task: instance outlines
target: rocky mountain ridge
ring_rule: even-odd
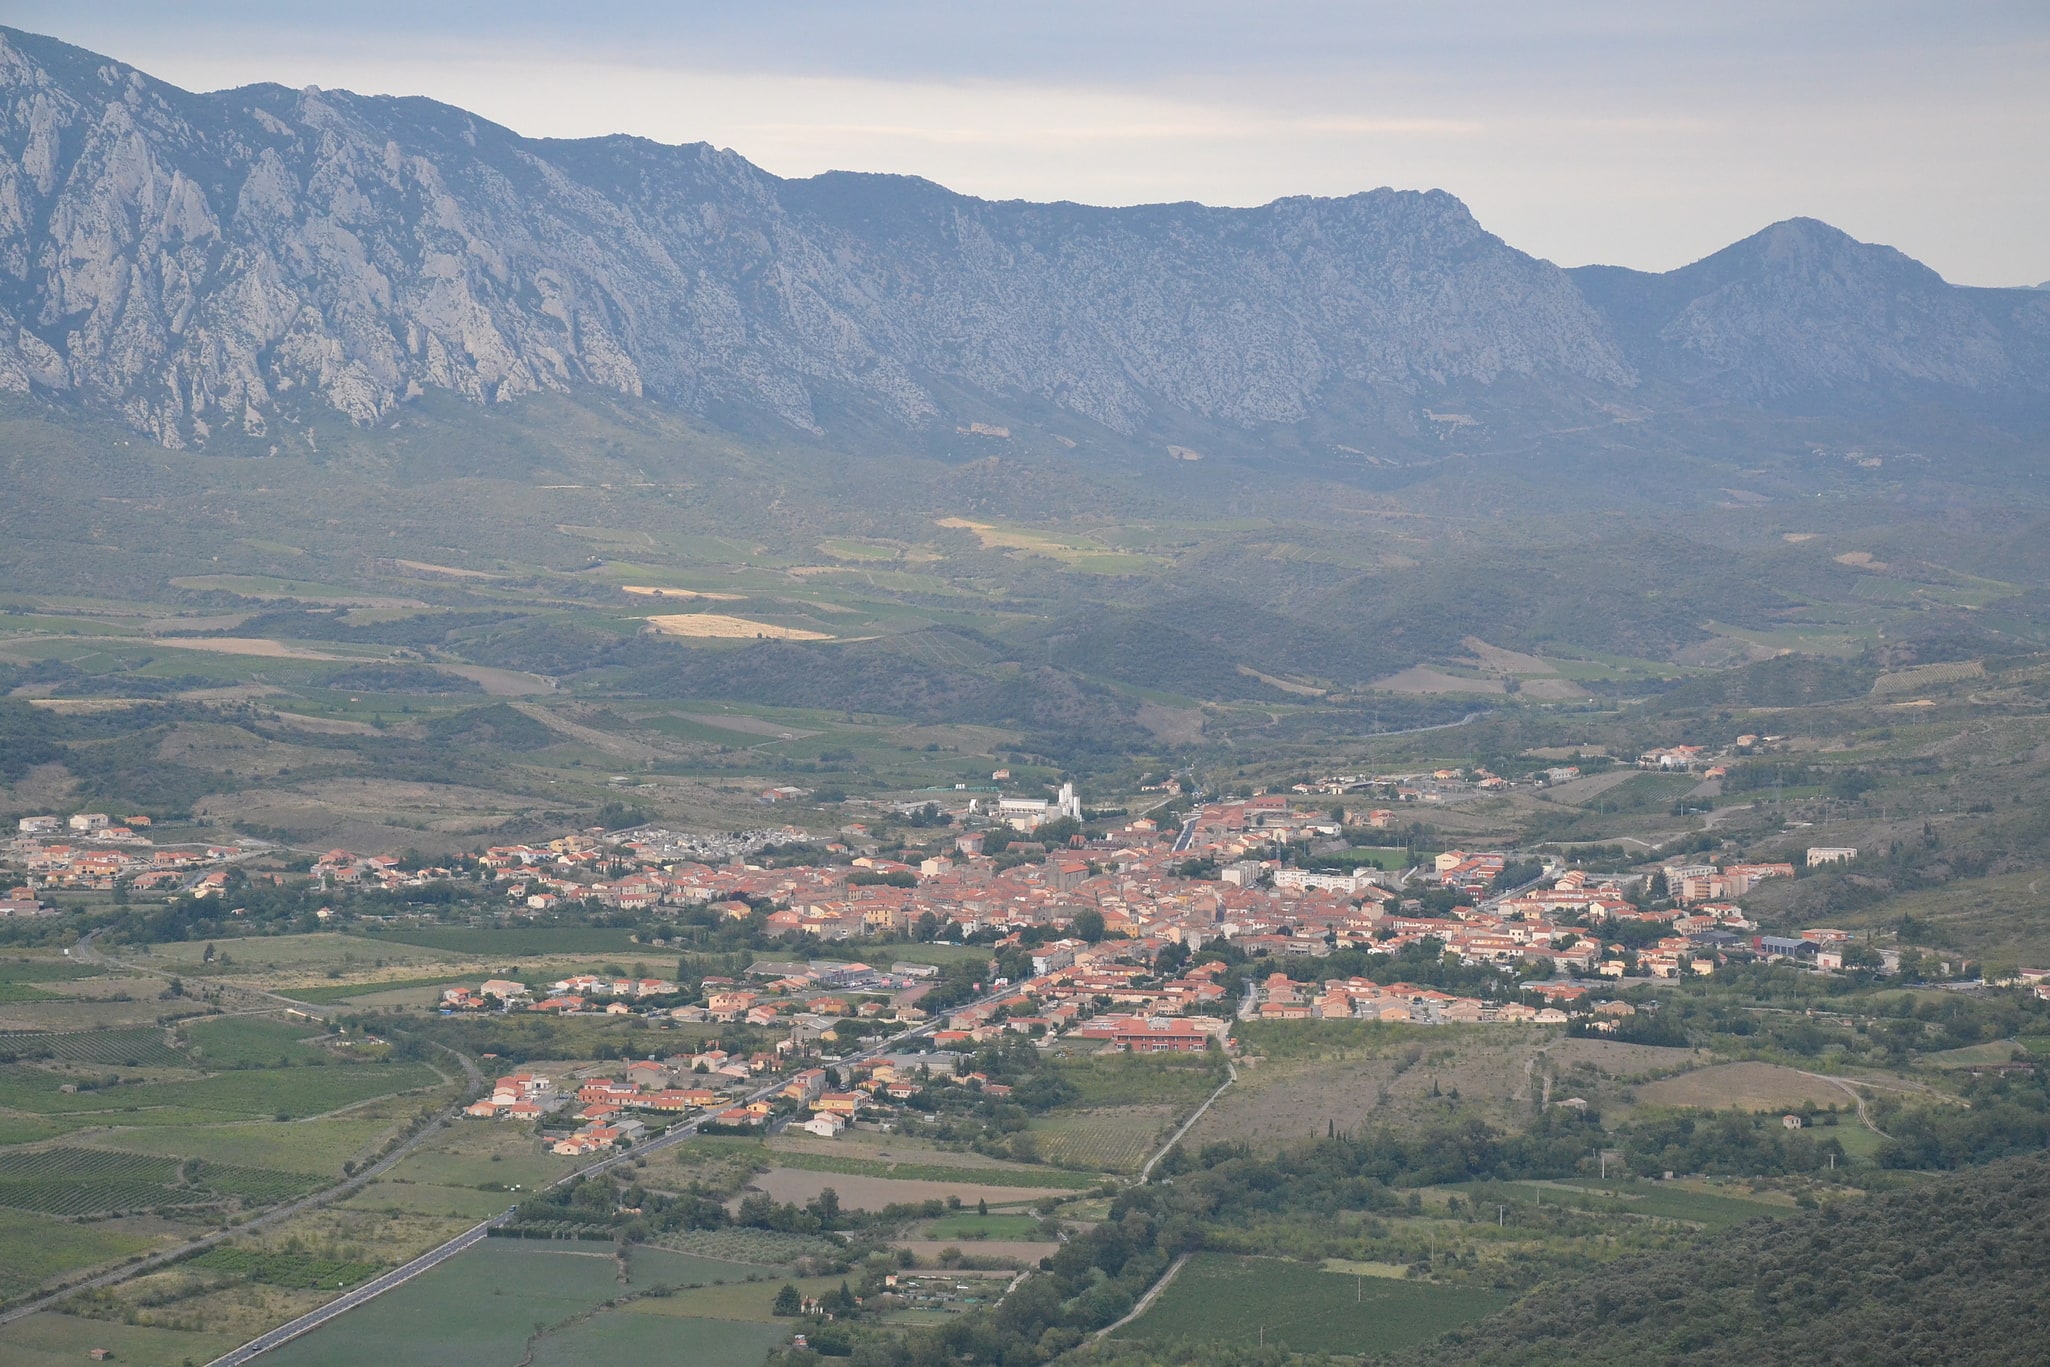
[[[437,102],[262,85],[197,95],[52,39],[0,28],[0,390],[68,397],[110,411],[167,446],[270,439],[323,413],[371,424],[433,389],[488,403],[581,386],[657,399],[721,422],[827,435],[844,422],[917,432],[1027,411],[1129,437],[1189,422],[1243,431],[1317,422],[1338,411],[1397,426],[1438,395],[1558,390],[1596,404],[1670,388],[1763,403],[1817,389],[1928,385],[1965,396],[2050,392],[2050,299],[2035,291],[1960,291],[1901,255],[1797,219],[1666,276],[1599,268],[1567,272],[1489,235],[1451,194],[1379,190],[1338,199],[1290,198],[1249,210],[1182,204],[1116,208],[976,200],[912,178],[841,174],[782,181],[728,151],[631,139],[533,140]]]

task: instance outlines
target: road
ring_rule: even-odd
[[[316,1310],[278,1327],[212,1361],[207,1367],[237,1367],[270,1350],[301,1336],[356,1307],[410,1280],[468,1249],[489,1236],[489,1231],[504,1215],[472,1227],[454,1239],[371,1281],[351,1290]]]
[[[1193,1255],[1187,1253],[1180,1254],[1161,1277],[1149,1288],[1128,1313],[1092,1336],[1092,1342],[1099,1341],[1143,1315],[1157,1298],[1176,1278]]]
[[[471,1228],[408,1263],[314,1311],[278,1327],[216,1359],[209,1367],[235,1367],[330,1321],[488,1238],[490,1228],[506,1217],[502,1215]],[[695,1135],[708,1116],[674,1126],[655,1139],[572,1170],[550,1184],[550,1188],[604,1172],[675,1145]],[[836,1061],[835,1066],[860,1063],[888,1053],[939,1028],[938,1019],[892,1037],[882,1043]],[[788,1082],[780,1078],[736,1100],[736,1105],[774,1097]],[[1008,996],[1011,990],[1004,987],[970,1003],[963,1010]],[[134,1270],[123,1269],[114,1279],[134,1275]]]
[[[1154,1166],[1179,1143],[1193,1126],[1227,1088],[1237,1081],[1236,1066],[1227,1060],[1228,1076],[1183,1123],[1142,1168],[1137,1181],[1142,1185],[1147,1181]]]

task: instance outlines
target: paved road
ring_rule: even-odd
[[[207,1367],[238,1367],[263,1353],[303,1335],[356,1307],[410,1280],[470,1248],[487,1237],[492,1226],[504,1218],[503,1214],[473,1227],[454,1239],[371,1281],[351,1290],[316,1310],[278,1327],[212,1361]]]

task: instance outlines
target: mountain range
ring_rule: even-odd
[[[2050,416],[2050,292],[1956,288],[1908,257],[1804,218],[1781,223],[1690,266],[1660,275],[1600,266],[1567,270],[1518,251],[1481,227],[1452,194],[1380,189],[1341,198],[1295,197],[1248,209],[1176,204],[1113,208],[973,199],[916,178],[838,173],[782,180],[729,151],[620,136],[570,141],[528,138],[441,102],[265,85],[197,95],[52,38],[0,28],[0,388],[106,411],[166,446],[261,447],[318,421],[375,424],[432,390],[486,403],[584,387],[646,397],[725,426],[819,439],[1043,430],[1064,444],[1251,439],[1283,429],[1395,451],[1465,422],[1486,422],[1498,436],[1705,405],[1778,412],[1936,402],[2006,423]]]

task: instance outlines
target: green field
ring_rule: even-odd
[[[220,1162],[337,1177],[344,1162],[363,1156],[378,1138],[393,1127],[390,1121],[335,1117],[308,1121],[261,1121],[207,1126],[161,1127],[124,1131],[91,1139],[96,1146],[139,1153],[173,1156],[204,1156]]]
[[[476,1220],[499,1214],[519,1198],[513,1195],[481,1191],[471,1187],[455,1187],[404,1182],[398,1183],[379,1181],[370,1184],[341,1203],[343,1208],[370,1211],[388,1211]]]
[[[0,1299],[14,1298],[63,1273],[118,1259],[150,1248],[155,1241],[145,1236],[127,1233],[102,1224],[79,1224],[22,1210],[0,1209]],[[10,1340],[15,1331],[11,1326],[6,1332]]]
[[[328,1053],[306,1042],[322,1033],[317,1028],[260,1017],[224,1017],[192,1022],[184,1031],[187,1049],[192,1058],[210,1068],[261,1067],[283,1062],[295,1065],[330,1062]]]
[[[225,1274],[256,1283],[305,1290],[351,1287],[378,1274],[383,1269],[371,1264],[314,1257],[308,1254],[239,1247],[215,1247],[186,1262],[185,1266]]]
[[[521,1359],[528,1338],[538,1327],[557,1326],[616,1297],[656,1285],[706,1285],[717,1279],[738,1280],[752,1270],[657,1249],[636,1249],[631,1255],[629,1284],[619,1283],[610,1245],[493,1239],[269,1355],[266,1360],[282,1367],[355,1367],[366,1362],[434,1364],[438,1367],[501,1367]],[[671,1351],[689,1339],[669,1320]],[[571,1355],[554,1361],[591,1361]],[[647,1360],[694,1361],[674,1356]]]
[[[924,1228],[923,1237],[946,1240],[958,1239],[967,1240],[987,1239],[1016,1240],[1036,1237],[1039,1222],[1035,1216],[1014,1214],[979,1215],[973,1209],[950,1213],[928,1223]]]
[[[317,1115],[372,1098],[440,1083],[433,1070],[414,1064],[368,1064],[310,1068],[258,1069],[224,1073],[197,1080],[131,1083],[68,1094],[60,1093],[58,1076],[22,1066],[0,1065],[0,1106],[51,1116],[91,1116],[102,1124],[202,1124],[220,1120],[278,1114],[296,1118]]]
[[[1161,1342],[1190,1341],[1232,1346],[1283,1345],[1298,1352],[1375,1353],[1396,1350],[1433,1339],[1445,1331],[1502,1309],[1513,1297],[1491,1290],[1346,1275],[1278,1259],[1200,1252],[1145,1314],[1117,1333],[1117,1339]]]
[[[302,1194],[317,1185],[317,1180],[301,1174],[194,1159],[180,1159],[106,1149],[60,1147],[0,1152],[0,1206],[64,1216],[83,1216],[167,1207],[210,1205],[229,1197],[263,1205]]]
[[[1715,1231],[1760,1216],[1785,1215],[1792,1209],[1789,1205],[1747,1198],[1738,1194],[1711,1193],[1680,1185],[1636,1180],[1601,1181],[1593,1178],[1541,1184],[1511,1184],[1534,1196],[1542,1188],[1547,1200],[1560,1200],[1595,1211],[1608,1211],[1694,1223]]]
[[[8,1367],[66,1367],[86,1361],[89,1349],[103,1347],[112,1351],[112,1362],[140,1367],[176,1367],[185,1362],[206,1362],[236,1346],[239,1336],[155,1328],[44,1312],[7,1326],[4,1359]]]
[[[0,983],[58,983],[99,976],[103,971],[96,966],[88,965],[66,958],[20,956],[0,958]]]
[[[842,1246],[822,1236],[787,1233],[736,1226],[727,1226],[715,1229],[685,1230],[662,1236],[659,1241],[662,1246],[685,1254],[727,1262],[768,1265],[792,1262],[801,1257],[831,1253]]]
[[[1080,1092],[1073,1108],[1151,1105],[1196,1105],[1224,1080],[1223,1072],[1201,1056],[1163,1057],[1094,1054],[1060,1060],[1060,1075]]]
[[[537,1345],[532,1367],[581,1367],[604,1362],[674,1364],[678,1367],[758,1367],[772,1347],[785,1341],[793,1331],[790,1322],[747,1322],[702,1318],[681,1320],[657,1314],[635,1312],[651,1302],[636,1302],[622,1311],[603,1313]]]
[[[465,982],[474,984],[477,974],[443,974],[435,976],[395,979],[385,981],[309,987],[293,987],[281,993],[294,1000],[317,1004],[340,1004],[376,994],[409,989],[442,987]]]

